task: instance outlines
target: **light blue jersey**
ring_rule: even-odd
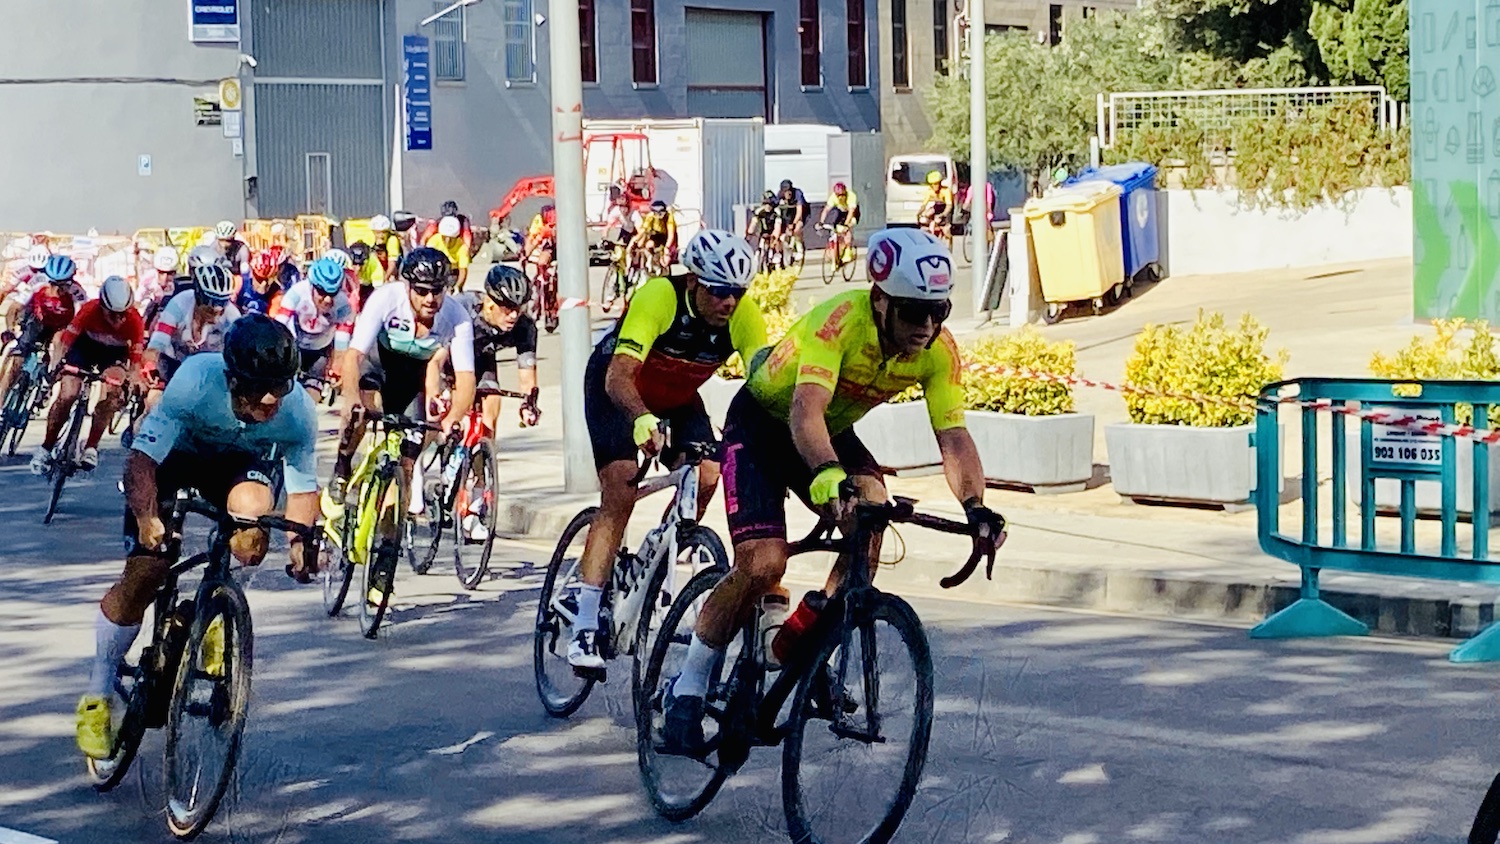
[[[315,449],[316,419],[312,402],[305,390],[293,389],[283,400],[276,415],[264,423],[244,423],[233,415],[222,353],[202,353],[189,357],[178,369],[155,408],[144,419],[132,447],[160,464],[174,451],[207,456],[232,451],[252,453],[267,459],[281,458],[285,466],[285,486],[288,493],[317,492]]]

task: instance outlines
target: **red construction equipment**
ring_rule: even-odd
[[[656,172],[651,163],[648,137],[641,133],[600,133],[583,138],[585,178],[605,177],[605,185],[595,185],[592,193],[605,186],[603,205],[596,209],[589,209],[591,223],[598,224],[605,216],[612,196],[624,193],[632,211],[644,211],[649,205],[654,194]],[[533,196],[555,197],[555,184],[552,176],[530,176],[519,179],[498,205],[490,211],[491,220],[497,225],[512,213],[520,203]],[[590,159],[598,155],[608,155],[607,175],[590,169]],[[608,151],[594,148],[608,143]]]

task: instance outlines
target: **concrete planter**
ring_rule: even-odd
[[[924,401],[893,404],[884,404],[876,407],[855,424],[855,430],[862,441],[881,465],[890,469],[907,470],[939,465],[941,457]]]
[[[1459,514],[1471,515],[1473,511],[1474,448],[1467,442],[1457,441],[1455,445],[1456,509]],[[1360,482],[1362,471],[1362,454],[1358,434],[1350,436],[1347,444],[1346,483],[1350,504],[1358,508],[1360,501]],[[1415,489],[1416,507],[1420,513],[1440,514],[1442,509],[1441,484],[1437,481],[1417,482]],[[1375,485],[1376,510],[1395,513],[1400,506],[1400,482],[1390,478],[1377,478]],[[1500,447],[1491,446],[1489,450],[1488,463],[1491,515],[1500,514]]]
[[[1106,440],[1112,483],[1117,492],[1124,497],[1155,500],[1231,504],[1247,503],[1256,487],[1256,456],[1251,441],[1254,425],[1225,428],[1199,428],[1184,426],[1118,423],[1106,426]]]
[[[714,374],[700,389],[700,394],[712,424],[717,428],[722,429],[724,425],[728,407],[745,382],[741,379],[726,379]]]
[[[1067,492],[1082,491],[1093,474],[1094,419],[1093,415],[1072,413],[1050,416],[1031,416],[971,410],[966,413],[966,424],[981,457],[986,478],[994,482],[1030,486],[1037,492]]]

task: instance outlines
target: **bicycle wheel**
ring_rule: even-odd
[[[488,570],[495,538],[497,515],[494,503],[494,493],[498,488],[498,469],[491,444],[486,439],[477,444],[466,464],[461,469],[455,485],[458,491],[450,520],[453,533],[453,555],[456,576],[465,589],[473,590],[482,582]],[[467,515],[476,515],[483,530],[483,539],[470,538],[464,524]]]
[[[51,473],[53,483],[48,505],[43,517],[43,525],[50,524],[56,513],[61,493],[68,479],[72,474],[77,452],[77,442],[78,432],[82,422],[82,414],[76,408],[70,414],[61,438],[62,446],[53,453],[60,456],[55,458]],[[78,396],[78,406],[82,406],[86,411],[87,393]]]
[[[720,537],[710,528],[700,525],[695,527],[682,539],[676,560],[658,567],[654,573],[646,594],[654,597],[643,602],[636,628],[636,639],[633,647],[632,688],[638,693],[632,697],[638,708],[640,704],[639,692],[645,671],[645,664],[655,643],[660,623],[653,627],[652,622],[657,615],[656,607],[669,608],[673,598],[665,589],[669,566],[676,565],[678,576],[689,580],[701,570],[712,568],[727,572],[730,567],[729,557]]]
[[[840,274],[844,282],[849,282],[853,281],[858,264],[858,249],[853,245],[852,238],[850,234],[847,248],[849,252],[849,259],[843,262],[840,267]]]
[[[1486,793],[1476,814],[1468,839],[1468,844],[1495,844],[1500,836],[1500,774],[1497,774]]]
[[[232,581],[215,584],[200,598],[185,653],[178,667],[167,724],[164,755],[168,829],[175,836],[186,841],[198,836],[212,819],[233,774],[248,711],[252,663],[252,632],[250,612],[242,591]],[[215,638],[220,652],[213,653]],[[216,754],[221,758],[216,764],[211,758]],[[217,627],[217,636],[208,635]]]
[[[924,767],[930,734],[933,704],[932,664],[928,642],[916,613],[900,597],[871,592],[849,623],[824,640],[811,669],[802,679],[793,700],[783,751],[782,790],[789,835],[797,844],[882,844],[891,840],[909,808]],[[821,723],[809,729],[810,720]]]
[[[825,247],[821,269],[822,280],[825,285],[829,284],[839,272],[838,259],[837,236],[830,234],[830,239]]]
[[[388,610],[398,564],[409,519],[406,514],[408,497],[405,477],[397,466],[389,478],[377,479],[367,486],[371,491],[371,498],[362,500],[361,518],[374,518],[378,520],[373,536],[371,552],[363,567],[364,575],[361,585],[359,621],[363,635],[368,639],[374,639]]]
[[[4,442],[8,435],[9,439],[6,449],[9,456],[14,456],[29,421],[32,386],[30,375],[23,366],[16,374],[6,399],[3,412],[0,416],[0,422],[4,427],[0,429],[0,442]]]
[[[609,312],[616,303],[623,300],[623,289],[625,281],[625,273],[617,263],[611,263],[605,272],[601,284],[600,305],[603,312]]]
[[[354,525],[360,512],[359,501],[360,489],[346,489],[344,499],[345,516],[337,536],[325,536],[320,548],[319,575],[324,610],[329,617],[337,616],[344,605],[356,567],[352,556],[369,559],[368,549],[362,557],[351,550],[355,539]]]
[[[118,702],[123,702],[119,723],[114,726],[114,743],[111,756],[101,761],[85,756],[90,783],[95,790],[101,793],[111,791],[122,781],[136,756],[148,725],[148,709],[160,685],[155,674],[157,657],[154,648],[147,646],[138,656],[135,665],[121,663],[115,686]],[[153,618],[152,623],[141,628],[146,631],[155,630],[159,621]],[[157,641],[164,642],[164,637],[158,637]]]
[[[444,533],[454,518],[449,506],[448,487],[444,484],[442,476],[453,450],[446,441],[434,449],[437,453],[432,466],[424,471],[424,511],[422,515],[413,517],[411,531],[413,540],[409,555],[409,562],[414,572],[420,575],[429,571],[437,557]]]
[[[786,268],[792,270],[799,275],[803,270],[805,262],[805,245],[800,238],[791,238],[786,246],[789,254],[785,256]]]
[[[663,723],[665,682],[679,674],[700,609],[709,592],[728,574],[721,569],[708,569],[690,579],[664,617],[642,678],[636,710],[638,762],[644,786],[655,812],[676,823],[695,816],[712,801],[735,766],[718,757],[729,718],[745,718],[747,714],[730,710],[729,682],[744,646],[745,636],[737,633],[711,674],[705,709],[705,756],[701,759],[660,754],[656,750]]]
[[[573,636],[572,619],[577,608],[571,589],[581,583],[579,564],[589,528],[598,511],[598,507],[589,507],[578,513],[565,528],[551,557],[539,598],[534,639],[534,670],[539,697],[547,713],[558,718],[568,717],[586,701],[595,683],[595,677],[577,677],[567,661],[567,650]]]

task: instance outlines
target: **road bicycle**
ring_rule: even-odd
[[[357,568],[362,572],[357,614],[363,636],[374,639],[388,611],[398,562],[404,554],[416,568],[412,542],[414,516],[410,512],[410,478],[402,469],[402,443],[410,439],[420,444],[426,432],[438,430],[435,424],[414,421],[400,414],[383,414],[371,421],[377,440],[354,470],[344,488],[344,517],[324,524],[325,546],[319,569],[325,613],[335,617],[343,607]]]
[[[704,598],[727,574],[720,569],[701,572],[684,587],[664,619],[642,678],[637,706],[637,749],[643,783],[656,812],[675,822],[692,817],[708,805],[728,777],[742,766],[753,747],[783,745],[782,796],[790,838],[799,844],[845,841],[878,844],[891,840],[912,801],[925,764],[934,700],[931,654],[926,634],[914,610],[900,597],[879,591],[871,582],[870,542],[893,524],[907,523],[952,534],[971,534],[968,524],[916,512],[912,499],[898,498],[891,504],[857,504],[852,535],[835,540],[832,524],[825,520],[789,549],[789,555],[833,551],[851,559],[839,587],[778,667],[769,656],[766,642],[780,626],[766,627],[762,612],[752,613],[713,669],[705,704],[705,743],[693,757],[661,753],[665,685],[678,673]],[[965,582],[983,557],[989,577],[1003,531],[996,542],[976,539],[973,553],[958,572],[940,582],[947,589]],[[867,779],[859,771],[872,766],[882,769]],[[844,499],[853,497],[846,481]],[[786,718],[778,720],[789,699]]]
[[[763,230],[756,239],[755,256],[755,270],[757,274],[767,273],[777,268],[779,259],[779,251],[776,245],[776,240],[771,230]]]
[[[14,456],[31,418],[45,410],[51,389],[49,351],[37,343],[26,355],[16,372],[15,376],[0,408],[0,445],[4,445],[7,455]]]
[[[485,396],[497,396],[528,401],[531,395],[509,390],[480,389],[464,424],[453,429],[437,446],[432,465],[442,469],[437,477],[428,478],[424,485],[425,517],[419,519],[413,531],[413,567],[418,574],[425,574],[436,561],[444,534],[450,534],[455,574],[466,590],[475,590],[488,571],[496,530],[495,494],[498,489],[498,467],[492,432],[484,423],[481,402]],[[475,516],[484,533],[483,539],[474,539],[465,524],[469,515]]]
[[[145,390],[131,383],[125,390],[125,399],[111,417],[108,430],[110,434],[119,434],[121,447],[128,450],[133,442],[134,430],[139,420],[145,413]]]
[[[776,249],[777,256],[774,262],[777,268],[790,270],[798,274],[802,271],[805,261],[805,244],[800,236],[790,231],[785,231],[777,238]]]
[[[637,688],[650,641],[653,615],[670,605],[676,587],[677,569],[728,571],[728,556],[721,540],[713,530],[698,523],[699,465],[717,454],[717,443],[693,444],[678,448],[683,460],[669,472],[639,486],[637,501],[664,489],[675,490],[661,523],[651,530],[634,553],[624,546],[617,550],[612,573],[601,598],[598,643],[606,662],[622,655],[633,656],[632,689]],[[605,679],[600,672],[576,672],[567,661],[567,649],[573,637],[577,606],[577,591],[582,582],[579,562],[588,532],[600,508],[590,507],[578,513],[565,528],[549,562],[538,605],[534,639],[534,667],[539,698],[548,714],[558,718],[570,716],[585,702],[596,682]],[[649,460],[643,464],[638,483],[652,464]]]
[[[250,520],[235,518],[188,490],[177,494],[168,523],[168,540],[162,554],[169,564],[167,578],[154,597],[149,641],[133,665],[123,661],[118,668],[115,691],[123,705],[108,760],[86,759],[92,787],[104,793],[118,786],[136,757],[146,730],[165,728],[164,756],[167,827],[174,836],[187,841],[197,836],[211,822],[232,776],[244,732],[250,696],[252,660],[251,613],[243,591],[234,578],[229,538],[240,529],[289,530],[303,537],[311,550],[317,531],[272,515]],[[183,522],[189,513],[201,514],[215,523],[208,551],[181,560]],[[200,565],[205,571],[191,598],[182,598],[179,578]]]
[[[841,277],[846,282],[852,281],[857,263],[857,252],[853,244],[851,229],[847,226],[837,227],[819,224],[818,228],[829,233],[828,240],[824,248],[822,267],[822,277],[825,285],[831,283],[834,278]]]
[[[631,249],[625,244],[611,244],[611,259],[602,282],[600,303],[603,310],[610,311],[617,302],[627,304],[635,291],[651,276],[643,262],[640,251]]]
[[[533,280],[536,294],[529,304],[530,315],[549,333],[555,332],[559,324],[559,316],[558,283],[556,273],[556,254],[555,243],[547,242],[532,250],[525,258],[525,263]]]
[[[46,477],[52,483],[52,489],[42,524],[50,524],[56,513],[62,491],[67,481],[82,468],[79,444],[82,430],[89,413],[89,398],[93,385],[98,381],[107,380],[101,372],[85,370],[69,365],[64,365],[58,374],[77,376],[82,382],[78,396],[71,409],[51,458],[51,465]],[[108,380],[114,386],[120,382]]]

